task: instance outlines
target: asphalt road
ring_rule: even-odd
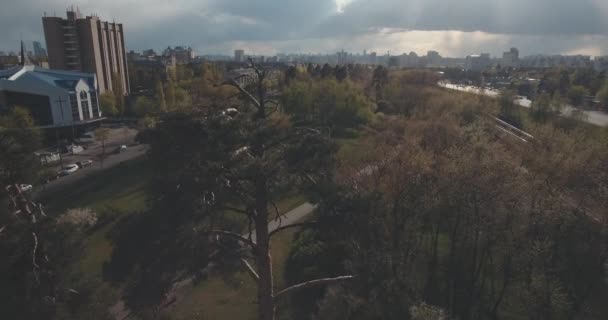
[[[122,163],[142,156],[146,153],[148,146],[143,144],[141,145],[132,145],[127,148],[127,150],[117,154],[107,154],[103,162],[103,166],[97,155],[88,153],[88,150],[78,155],[81,159],[79,160],[90,159],[94,161],[92,165],[79,170],[67,176],[60,177],[44,185],[38,186],[34,186],[34,197],[44,196],[46,193],[50,193],[66,187],[76,182],[86,178],[97,172],[109,169]],[[68,162],[64,162],[64,164],[68,164]]]

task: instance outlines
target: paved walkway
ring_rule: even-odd
[[[312,204],[308,202],[306,202],[282,215],[280,219],[273,220],[268,224],[269,232],[271,232],[282,226],[284,226],[299,222],[301,220],[309,215],[316,209],[316,205]],[[256,238],[255,231],[252,231],[251,239],[255,242]],[[244,234],[243,236],[248,237],[248,234]]]
[[[316,208],[316,205],[306,202],[282,215],[280,219],[276,219],[269,222],[269,232],[273,231],[280,227],[298,222],[313,213]],[[167,295],[167,299],[171,302],[164,306],[166,307],[177,301],[182,298],[185,293],[186,289],[191,288],[193,284],[194,277],[187,277],[187,278],[173,284],[172,288]],[[123,300],[119,300],[115,305],[110,308],[110,312],[116,320],[122,320],[129,319],[131,312],[125,305]],[[252,239],[255,243],[255,231],[252,235]],[[248,237],[248,233],[242,236]]]

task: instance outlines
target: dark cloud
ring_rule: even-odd
[[[120,21],[125,25],[127,45],[130,49],[156,48],[181,44],[190,45],[202,50],[230,50],[233,46],[250,44],[260,48],[275,44],[282,50],[290,50],[302,52],[332,50],[336,47],[362,46],[367,47],[384,47],[389,33],[409,30],[428,31],[478,31],[525,39],[534,36],[547,36],[554,40],[553,44],[532,43],[531,52],[545,52],[543,48],[563,48],[562,51],[573,51],[576,46],[589,41],[581,41],[580,36],[596,35],[603,39],[608,35],[608,6],[605,0],[368,0],[352,0],[338,12],[335,0],[146,0],[106,0],[102,2],[92,2],[88,0],[72,0],[85,13],[96,13],[104,19]],[[32,40],[44,40],[41,21],[42,13],[64,15],[65,0],[4,0],[0,16],[0,49],[17,48],[19,39]],[[479,41],[474,37],[465,37],[473,48],[479,43],[493,44],[487,41]],[[371,44],[365,46],[363,39]],[[495,45],[504,45],[503,41]]]
[[[385,0],[373,1],[355,0],[344,8],[343,13],[335,15],[326,21],[316,29],[316,34],[331,33],[336,35],[345,34],[354,34],[386,28],[397,28],[411,30],[442,30],[481,31],[491,33],[533,35],[543,34],[558,35],[571,35],[608,34],[608,24],[605,11],[600,10],[600,2],[595,0],[499,0],[463,0],[459,1],[443,0]]]

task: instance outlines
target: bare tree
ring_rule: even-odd
[[[110,129],[101,127],[95,130],[95,136],[96,140],[102,143],[102,154],[100,157],[101,161],[100,164],[102,168],[103,166],[103,162],[106,154],[105,145],[109,135],[109,130]]]

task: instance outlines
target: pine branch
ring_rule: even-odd
[[[235,239],[239,241],[250,245],[254,250],[258,248],[255,242],[250,239],[247,238],[233,232],[222,230],[211,230],[210,233],[214,234],[218,234],[230,237]]]
[[[350,275],[343,276],[332,278],[325,278],[308,281],[303,283],[291,286],[278,292],[274,297],[275,301],[282,297],[290,294],[295,292],[310,288],[318,287],[341,282],[354,279],[357,276]]]
[[[259,276],[255,271],[251,265],[243,258],[241,258],[241,261],[245,266],[248,272],[257,283],[259,280]]]
[[[286,229],[297,227],[303,227],[316,225],[318,223],[315,221],[312,221],[308,222],[296,223],[279,227],[269,233],[269,237],[271,237],[276,233],[277,233]]]

